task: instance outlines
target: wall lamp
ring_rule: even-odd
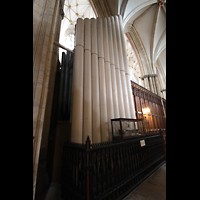
[[[144,108],[143,110],[142,108],[143,114],[147,114],[150,113],[150,109],[148,108]]]

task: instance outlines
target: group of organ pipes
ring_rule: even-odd
[[[112,139],[111,126],[110,119],[117,118],[131,118],[135,119],[135,111],[131,87],[130,81],[130,77],[127,63],[125,41],[122,26],[122,19],[120,15],[105,18],[89,19],[88,18],[84,19],[78,18],[76,26],[76,41],[73,71],[72,107],[71,118],[72,122],[71,133],[71,142],[80,143],[84,143],[88,135],[93,143],[108,141]]]

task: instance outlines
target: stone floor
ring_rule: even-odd
[[[124,198],[123,200],[166,200],[166,163],[159,168],[142,183]]]
[[[165,163],[159,168],[142,183],[136,188],[131,192],[123,199],[121,200],[166,200],[166,163]],[[60,184],[52,182],[48,191],[45,198],[44,197],[36,199],[37,200],[62,200],[62,198],[60,196]]]

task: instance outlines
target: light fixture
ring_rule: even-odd
[[[147,114],[150,113],[150,109],[148,108],[144,108],[143,110],[142,108],[143,114]]]

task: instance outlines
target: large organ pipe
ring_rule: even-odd
[[[127,55],[125,42],[124,35],[122,25],[122,18],[120,14],[119,16],[119,24],[121,36],[122,46],[123,57],[125,70],[125,76],[127,85],[127,89],[129,101],[129,105],[131,118],[135,119],[136,118],[135,113],[135,109],[133,97],[132,92],[131,86],[130,77],[128,66],[127,58],[126,53]]]
[[[116,32],[117,42],[118,52],[120,56],[119,57],[119,62],[121,78],[122,85],[123,97],[124,101],[125,113],[126,118],[130,118],[129,100],[128,97],[127,86],[125,78],[125,74],[124,63],[123,58],[122,45],[120,34],[120,32],[118,16],[115,15],[114,18],[115,18]]]
[[[105,63],[104,61],[105,68],[105,72],[106,90],[107,108],[108,126],[109,135],[109,139],[111,140],[112,134],[111,124],[109,120],[114,118],[113,105],[112,87],[111,78],[110,60],[109,50],[108,41],[108,31],[107,22],[107,18],[103,18],[102,23],[103,21],[103,41],[104,51],[104,55]]]
[[[91,51],[92,55],[91,59],[92,73],[92,142],[95,143],[101,142],[101,138],[100,121],[100,111],[99,92],[99,82],[98,63],[98,58],[97,39],[97,20],[93,18],[91,20],[91,46]]]
[[[80,143],[82,143],[82,135],[83,115],[83,85],[84,59],[84,20],[80,18],[77,19],[76,41],[75,55],[73,69],[73,77],[72,104],[72,116],[71,137],[71,142]]]
[[[119,113],[119,109],[117,93],[117,84],[116,80],[115,63],[113,49],[113,40],[112,33],[111,22],[111,18],[109,17],[107,18],[108,32],[108,37],[109,47],[110,63],[111,76],[112,86],[113,105],[114,114],[114,118],[118,118],[120,117]]]
[[[84,51],[85,49],[84,54],[85,57],[84,62],[84,83],[83,92],[84,90],[83,97],[83,139],[82,137],[83,144],[86,140],[88,135],[92,141],[92,103],[91,84],[91,38],[90,21],[87,17],[84,21]]]
[[[114,56],[115,64],[115,68],[117,84],[118,103],[119,107],[119,113],[121,118],[125,118],[126,117],[125,114],[124,104],[122,88],[121,77],[120,73],[119,60],[118,51],[116,35],[115,21],[113,16],[111,16],[111,24],[112,30],[113,42]]]
[[[108,124],[107,111],[106,92],[105,74],[104,57],[103,38],[103,37],[102,18],[97,18],[97,28],[98,52],[98,60],[99,78],[99,87],[100,105],[100,116],[101,134],[101,142],[108,141]]]

